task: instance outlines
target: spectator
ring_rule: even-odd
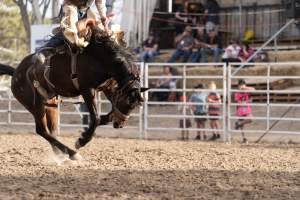
[[[213,62],[217,63],[218,62],[220,61],[220,54],[222,50],[222,46],[220,37],[219,36],[216,31],[210,31],[206,37],[205,42],[205,43],[203,46],[202,50],[201,48],[201,58],[202,62],[208,63],[206,62],[208,62],[207,58],[207,54],[213,54]]]
[[[219,18],[220,7],[217,1],[215,0],[206,0],[204,15],[204,16],[206,23],[206,31],[209,32],[213,30],[217,32],[218,32],[218,26],[220,23],[220,16]]]
[[[189,2],[188,0],[184,0],[182,4],[184,4],[183,5],[179,7],[179,8],[175,14],[175,16],[176,22],[174,26],[175,26],[175,30],[176,34],[177,35],[181,34],[184,30],[185,26],[189,24],[195,24],[196,20],[196,18],[192,17],[189,12]]]
[[[183,140],[188,140],[189,138],[189,131],[185,129],[191,128],[190,127],[192,126],[191,123],[190,119],[183,117],[185,118],[180,119],[179,123],[179,127],[182,129],[181,134],[182,137],[180,138]],[[180,105],[178,108],[178,110],[182,113],[180,114],[184,114],[185,112],[186,116],[188,114],[187,111],[190,110],[186,105]],[[182,95],[180,98],[180,102],[186,102],[186,96]]]
[[[239,59],[240,57],[241,62],[244,62],[248,60],[253,54],[254,53],[254,49],[249,46],[249,42],[245,41],[244,40],[241,51],[240,52]]]
[[[270,61],[268,53],[266,51],[262,51],[260,52],[253,58],[253,62],[260,62],[258,63],[263,62],[268,62]]]
[[[242,48],[241,50],[241,47],[239,45],[239,41],[237,40],[231,40],[230,43],[230,45],[226,48],[224,53],[223,55],[222,62],[226,62],[227,66],[229,64],[227,63],[233,62],[231,63],[237,62],[241,62],[240,56]]]
[[[195,63],[200,61],[201,57],[201,49],[205,47],[205,43],[206,35],[205,28],[200,26],[198,28],[197,26],[197,31],[196,36],[194,42],[194,46],[196,49],[195,53],[194,51],[191,57],[191,62]]]
[[[196,117],[202,117],[200,118],[195,118],[195,121],[198,129],[205,129],[205,123],[207,119],[205,117],[207,114],[206,102],[207,100],[207,95],[205,92],[201,91],[196,91],[198,92],[193,93],[190,98],[190,102],[197,103],[199,103],[199,105],[193,105],[191,106],[193,113]],[[206,132],[203,130],[199,131],[197,131],[197,135],[195,139],[198,140],[205,140],[207,139]],[[204,85],[203,84],[199,84],[194,87],[196,89],[204,89]],[[201,136],[202,133],[202,138]]]
[[[246,124],[249,124],[253,121],[250,119],[244,119],[243,117],[248,117],[248,118],[252,116],[252,111],[250,105],[250,93],[246,91],[254,91],[255,89],[256,88],[246,86],[246,82],[242,79],[238,81],[238,89],[241,90],[246,90],[243,92],[239,91],[234,94],[234,98],[235,100],[238,104],[236,108],[236,115],[239,117],[241,117],[235,124],[235,129],[239,129],[243,132],[241,132],[242,136],[242,141],[243,143],[247,143],[248,142],[245,136],[243,129]]]
[[[174,62],[178,59],[183,56],[183,58],[182,62],[187,62],[189,58],[192,53],[193,43],[194,45],[194,39],[192,35],[192,28],[189,26],[187,26],[184,32],[175,38],[175,42],[177,45],[177,47],[175,51],[169,60],[168,63]]]
[[[161,89],[169,89],[172,87],[174,87],[172,81],[173,81],[172,77],[171,68],[168,66],[164,66],[163,68],[163,72],[162,76],[164,76],[158,80],[154,83],[152,83],[151,87]],[[167,101],[169,97],[169,92],[153,92],[152,97],[153,98],[158,101]]]
[[[208,113],[210,117],[210,125],[212,130],[213,128],[213,136],[209,139],[211,140],[215,140],[220,138],[219,130],[220,126],[219,123],[220,109],[220,105],[217,105],[221,103],[221,98],[219,94],[217,93],[216,88],[216,84],[213,82],[211,82],[209,86],[210,91],[211,90],[208,95],[208,101],[207,101],[209,104],[208,109]]]
[[[158,53],[158,43],[153,33],[150,33],[149,38],[147,40],[143,42],[142,47],[143,49],[140,55],[140,61],[143,62],[149,61],[150,62],[154,62],[154,58]]]

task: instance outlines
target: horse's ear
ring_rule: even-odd
[[[142,87],[141,89],[141,93],[145,92],[151,88],[146,88]]]

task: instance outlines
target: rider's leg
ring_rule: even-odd
[[[38,51],[35,55],[34,59],[40,63],[38,64],[44,64],[47,57],[54,55],[55,51],[55,49],[59,46],[64,44],[64,38],[62,32],[59,32],[50,39],[46,45],[39,50]]]
[[[63,8],[65,15],[61,23],[61,26],[64,30],[63,35],[64,33],[65,38],[71,43],[76,45],[79,47],[85,47],[89,44],[86,42],[85,42],[84,38],[79,38],[78,36],[78,32],[76,24],[78,21],[78,9],[76,6],[67,4],[63,6]]]

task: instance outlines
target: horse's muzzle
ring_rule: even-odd
[[[114,128],[119,129],[119,128],[123,128],[123,123],[120,123],[114,122],[113,125]]]

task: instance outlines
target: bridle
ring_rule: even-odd
[[[135,77],[131,77],[121,88],[119,87],[114,91],[112,96],[111,97],[112,108],[112,112],[110,115],[110,119],[111,121],[113,117],[119,121],[126,122],[128,121],[130,116],[121,112],[118,108],[116,104],[124,99],[125,101],[126,96],[131,88],[139,88],[140,86],[139,82],[140,80],[140,79]]]
[[[119,121],[125,122],[126,123],[129,119],[130,116],[128,115],[123,114],[116,106],[113,106],[112,110],[113,108],[111,115],[110,113],[110,118],[108,118],[112,121],[113,118],[118,120]]]

